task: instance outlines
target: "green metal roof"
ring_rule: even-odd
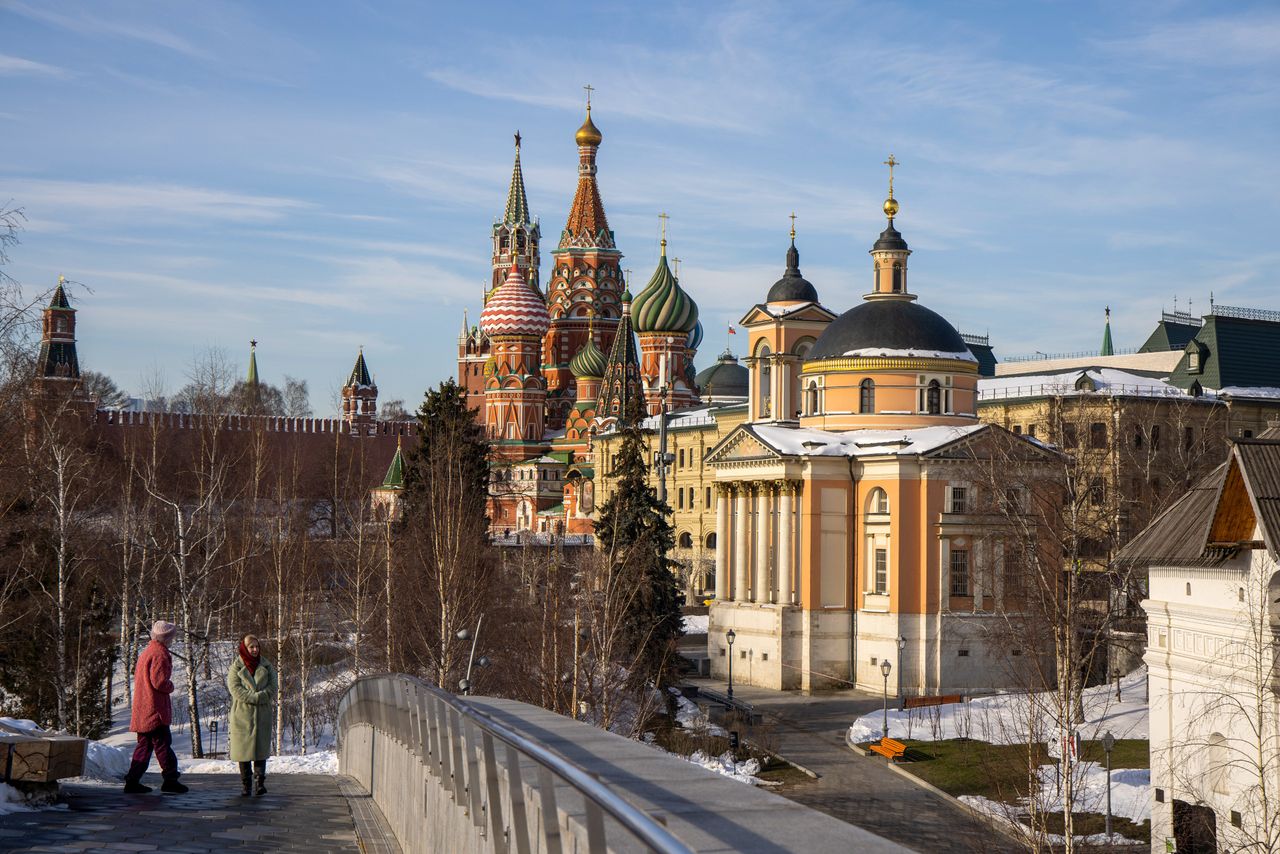
[[[1143,345],[1139,348],[1139,352],[1163,352],[1182,349],[1200,331],[1201,327],[1195,324],[1178,322],[1167,319],[1162,319]]]
[[[1104,333],[1099,355],[1104,356],[1110,356],[1114,355],[1114,351],[1109,319],[1110,317],[1110,310],[1108,306],[1106,313],[1106,320],[1104,329]]]
[[[382,488],[393,489],[402,489],[404,485],[404,461],[401,448],[398,443],[397,448],[382,484]]]
[[[374,384],[369,371],[361,348],[347,384],[349,386],[373,386]]]
[[[1280,322],[1275,321],[1209,314],[1193,340],[1200,345],[1202,370],[1196,374],[1189,371],[1190,354],[1185,351],[1170,377],[1170,382],[1185,389],[1198,380],[1203,387],[1217,389],[1228,387],[1280,387]]]

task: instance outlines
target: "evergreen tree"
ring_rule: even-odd
[[[451,379],[428,392],[418,413],[419,443],[405,458],[404,514],[397,533],[398,559],[408,577],[399,606],[401,634],[393,640],[402,647],[396,664],[427,674],[443,688],[453,690],[465,667],[470,644],[456,637],[462,628],[474,631],[478,619],[496,593],[488,537],[488,444],[472,410],[467,407],[464,389]]]
[[[621,430],[622,438],[612,475],[618,480],[610,498],[601,506],[595,530],[599,542],[615,571],[629,574],[637,594],[630,599],[625,630],[631,648],[638,651],[633,679],[652,682],[661,688],[674,677],[675,641],[683,632],[675,563],[666,557],[674,544],[674,530],[668,519],[671,511],[646,481],[646,447],[640,429],[642,415],[638,398],[632,397]]]

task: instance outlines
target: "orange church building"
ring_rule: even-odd
[[[976,418],[978,363],[951,322],[918,303],[907,276],[908,245],[893,224],[898,211],[890,177],[886,227],[872,247],[872,287],[863,302],[838,316],[820,303],[816,288],[801,275],[793,236],[787,272],[740,322],[748,330],[749,416],[706,457],[717,479],[716,574],[708,638],[713,676],[727,677],[727,633],[734,630],[734,681],[770,688],[807,690],[855,685],[881,692],[883,662],[890,662],[889,694],[914,695],[981,691],[1009,684],[1007,650],[996,637],[997,618],[1011,608],[1021,566],[991,516],[975,506],[978,487],[965,479],[997,431],[1030,461],[1051,458],[1053,451]]]

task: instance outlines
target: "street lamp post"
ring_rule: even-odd
[[[733,677],[732,673],[733,653],[733,645],[736,638],[736,632],[731,628],[726,634],[726,638],[728,646],[728,683],[727,696],[731,704],[733,699]]]
[[[1105,825],[1105,832],[1110,842],[1112,831],[1111,753],[1115,744],[1115,738],[1111,732],[1107,731],[1102,737],[1101,741],[1106,757],[1107,787],[1107,803]]]
[[[888,739],[887,704],[887,687],[888,679],[892,669],[891,663],[887,659],[882,661],[881,666],[881,670],[884,680],[884,695],[883,718],[883,737]]]

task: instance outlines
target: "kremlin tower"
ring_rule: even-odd
[[[342,418],[354,435],[372,435],[375,431],[378,389],[371,376],[361,348],[348,380],[342,389]]]

